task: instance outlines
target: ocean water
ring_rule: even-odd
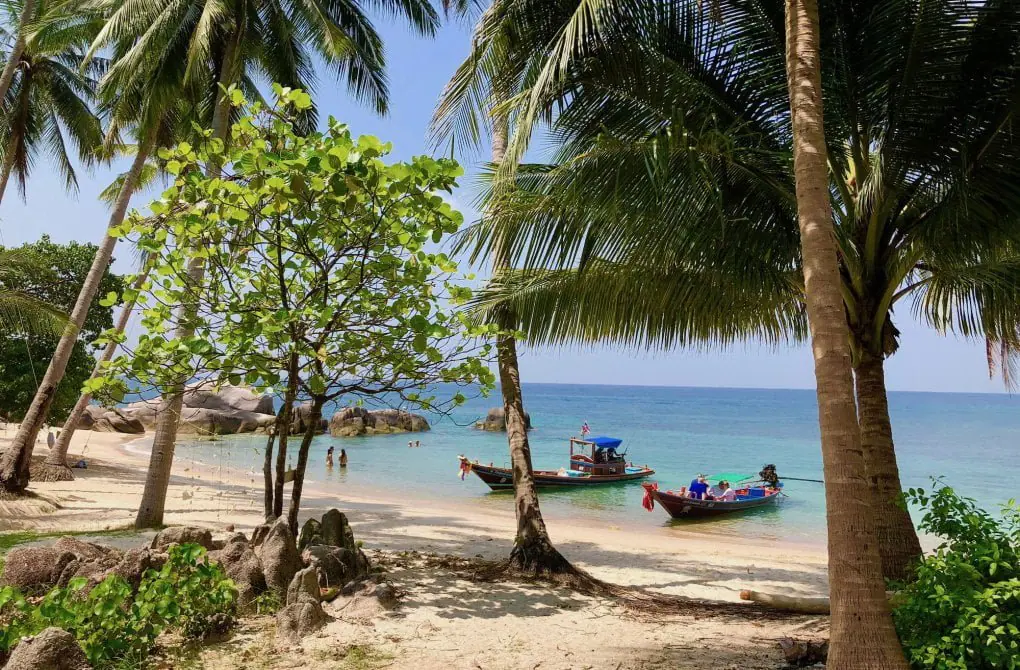
[[[815,391],[543,384],[524,384],[523,394],[534,428],[529,434],[535,468],[554,469],[567,466],[568,441],[586,420],[594,434],[622,438],[628,460],[655,468],[654,480],[664,489],[687,485],[697,472],[757,472],[764,463],[775,463],[780,476],[822,479]],[[480,509],[513,510],[512,494],[491,492],[475,475],[459,480],[457,454],[495,465],[509,465],[505,434],[479,432],[470,425],[499,403],[497,395],[472,398],[448,417],[429,417],[433,429],[426,433],[350,438],[317,437],[312,446],[307,478],[321,489],[335,489],[338,502],[348,493],[379,493],[422,502],[460,500]],[[938,477],[991,510],[1015,495],[1020,472],[1020,399],[1006,395],[890,392],[891,417],[904,487],[931,487],[931,477]],[[825,520],[823,486],[816,483],[789,481],[778,506],[709,521],[673,521],[659,507],[650,513],[641,508],[643,489],[635,482],[576,490],[541,490],[543,513],[557,523],[577,519],[614,528],[636,528],[656,532],[696,531],[757,539],[817,543],[824,542]],[[177,461],[203,461],[233,475],[246,471],[256,484],[260,483],[265,435],[247,435],[181,442],[177,450]],[[348,450],[349,468],[325,468],[325,452],[330,445]],[[421,449],[408,449],[408,439],[421,440]]]

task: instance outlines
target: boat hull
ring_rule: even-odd
[[[642,468],[638,471],[609,475],[575,476],[564,476],[555,471],[534,471],[533,475],[536,487],[543,488],[572,488],[639,480],[654,474],[654,470],[647,468]],[[510,469],[471,463],[471,471],[480,479],[493,490],[513,490],[513,475]]]
[[[758,497],[750,497],[733,501],[692,499],[655,490],[651,492],[654,500],[674,518],[699,518],[712,517],[770,506],[775,504],[779,497],[779,491],[771,492],[764,496]]]

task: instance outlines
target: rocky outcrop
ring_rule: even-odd
[[[317,631],[327,624],[332,619],[324,611],[319,603],[301,602],[285,606],[277,614],[277,636],[293,644],[299,642],[301,638]]]
[[[425,417],[402,410],[393,409],[369,410],[362,407],[355,406],[345,408],[338,411],[332,416],[329,422],[329,433],[335,437],[350,437],[362,435],[372,435],[429,431],[430,427]]]
[[[234,582],[238,590],[238,604],[242,607],[249,605],[256,597],[267,590],[262,564],[255,551],[249,544],[243,534],[238,533],[228,539],[223,548],[209,553],[210,560],[217,562],[223,567],[226,573]]]
[[[289,605],[297,603],[306,602],[320,604],[320,589],[316,569],[312,567],[308,567],[298,571],[293,578],[288,586],[286,602]]]
[[[208,383],[189,386],[184,395],[184,402],[178,432],[185,434],[209,434],[213,435],[243,433],[269,429],[275,421],[273,398],[269,394],[259,395],[247,388],[225,384],[216,389]],[[121,409],[125,415],[140,422],[146,428],[154,428],[161,404],[158,398],[131,403]]]
[[[133,417],[123,410],[118,408],[107,408],[96,405],[89,405],[79,421],[78,428],[101,432],[111,432],[134,434],[141,434],[145,432],[145,427],[141,421]]]
[[[258,557],[262,565],[266,583],[268,588],[281,595],[285,594],[291,581],[298,570],[302,567],[296,544],[296,539],[291,531],[286,518],[280,518],[273,523],[257,551]]]
[[[338,587],[352,581],[357,582],[368,577],[371,567],[368,559],[356,541],[346,515],[332,508],[324,514],[320,521],[310,519],[302,529],[301,560],[304,566],[316,568],[319,585],[324,588]]]
[[[311,402],[305,402],[294,406],[292,410],[292,417],[290,429],[290,434],[295,435],[304,434],[307,430],[311,417],[311,410],[312,406]],[[324,433],[328,428],[329,422],[324,418],[320,417],[316,430],[317,433]]]
[[[177,526],[163,529],[152,540],[150,548],[156,550],[165,550],[173,544],[197,544],[209,550],[214,548],[211,530],[194,527]]]
[[[83,670],[91,668],[83,651],[72,634],[59,628],[49,627],[33,637],[27,638],[18,643],[5,666],[5,670]]]
[[[47,589],[57,584],[65,568],[73,562],[79,560],[74,553],[53,547],[16,547],[6,554],[0,584],[15,587],[24,591],[34,592]]]
[[[323,544],[322,537],[322,527],[320,522],[314,518],[309,518],[302,527],[300,533],[298,543],[298,550],[302,551],[310,545]]]
[[[505,412],[503,407],[497,407],[489,410],[484,420],[478,421],[473,426],[477,429],[492,432],[506,432]],[[526,429],[531,430],[532,428],[530,416],[528,412],[524,412],[524,416]]]

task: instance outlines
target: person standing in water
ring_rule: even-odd
[[[416,440],[415,442],[415,446],[416,448],[420,448],[420,440]]]
[[[334,451],[334,447],[330,446],[327,451],[326,458],[326,467],[332,467],[334,463],[333,457]]]
[[[342,468],[346,468],[348,463],[348,458],[345,449],[342,448],[340,453],[339,462],[339,466]]]

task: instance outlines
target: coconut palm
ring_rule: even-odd
[[[0,4],[0,10],[10,18],[17,16],[16,28],[12,31],[6,32],[3,36],[4,41],[11,43],[3,69],[0,75],[0,100],[4,100],[13,80],[16,69],[21,60],[21,56],[26,46],[26,31],[36,16],[38,0],[23,0],[19,2],[15,0],[3,0]]]
[[[662,20],[646,49],[617,47],[601,56],[591,51],[549,99],[567,101],[554,129],[562,148],[556,165],[525,166],[518,176],[519,193],[501,207],[508,212],[494,234],[480,233],[478,253],[503,236],[528,266],[584,264],[591,258],[644,270],[648,283],[672,275],[677,284],[669,293],[694,299],[689,309],[663,310],[646,331],[629,329],[641,316],[639,306],[610,299],[623,293],[623,279],[592,273],[588,286],[600,290],[601,301],[571,308],[542,289],[572,281],[567,274],[530,282],[529,299],[537,309],[555,304],[559,312],[538,317],[525,303],[514,304],[520,317],[555,338],[609,337],[672,346],[709,334],[710,324],[739,337],[739,326],[767,317],[770,329],[794,321],[804,296],[800,283],[761,279],[795,273],[802,265],[797,239],[791,137],[784,79],[782,6],[777,1],[753,11],[723,3],[723,22],[700,23],[697,11]],[[1012,252],[1019,198],[1014,181],[1017,149],[1005,123],[1015,106],[1009,92],[1016,83],[1017,8],[1006,2],[919,12],[913,3],[881,3],[871,12],[856,14],[843,2],[823,4],[822,23],[826,94],[830,182],[845,312],[849,320],[867,478],[873,490],[885,574],[901,578],[920,551],[911,522],[899,503],[900,490],[883,376],[883,360],[898,348],[892,310],[912,298],[916,315],[933,327],[973,336],[1009,337],[1015,330],[1020,257]],[[744,275],[761,290],[783,289],[765,305],[781,305],[787,316],[738,314],[731,303],[717,303],[714,317],[694,317],[690,310],[714,307],[689,284],[689,267],[715,267],[717,281]],[[916,31],[941,37],[907,43],[892,38]],[[722,40],[734,48],[712,54],[710,49]],[[961,168],[957,156],[971,157]]]
[[[145,88],[138,72],[152,72],[175,81],[199,95],[198,101],[210,112],[213,139],[223,141],[227,136],[231,106],[226,90],[235,85],[258,97],[252,82],[258,77],[293,88],[310,89],[313,80],[312,63],[316,58],[346,83],[356,98],[369,102],[380,114],[386,112],[387,96],[382,42],[359,3],[318,2],[286,3],[275,0],[193,0],[177,3],[154,3],[143,0],[104,0],[110,11],[107,23],[93,44],[94,52],[110,42],[132,44],[113,63],[110,76],[123,81],[126,88]],[[161,523],[183,395],[183,381],[165,394],[157,421],[150,465],[136,526],[145,527]],[[439,18],[426,0],[388,0],[376,4],[404,19],[422,34],[434,34]],[[193,282],[202,282],[203,271],[200,260],[188,269]],[[182,336],[187,335],[187,310],[180,319]]]
[[[69,190],[77,190],[77,175],[69,153],[70,144],[79,162],[88,165],[96,161],[96,151],[103,142],[102,124],[93,107],[97,83],[106,65],[105,59],[95,59],[85,70],[79,68],[88,43],[86,25],[79,24],[59,30],[50,30],[35,34],[30,42],[21,49],[13,71],[15,75],[3,101],[3,115],[5,122],[0,128],[0,147],[3,157],[0,175],[0,200],[4,197],[11,175],[16,177],[22,197],[31,169],[43,152],[48,153]]]

